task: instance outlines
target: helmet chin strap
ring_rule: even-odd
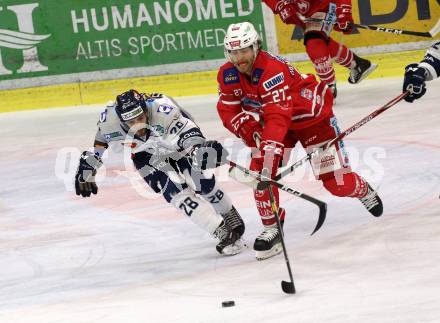
[[[259,52],[260,48],[259,49],[259,45],[258,43],[254,43],[252,46],[254,54],[254,63],[255,61],[255,60]]]

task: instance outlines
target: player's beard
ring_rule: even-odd
[[[248,61],[241,61],[236,63],[235,65],[240,73],[246,74],[250,74],[252,70],[252,66],[254,62],[254,60],[250,60]]]
[[[240,73],[242,73],[250,76],[255,59],[255,56],[251,58],[253,59],[245,60],[241,59],[243,60],[238,61],[234,64]]]

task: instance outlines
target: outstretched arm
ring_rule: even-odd
[[[403,87],[403,91],[410,91],[410,95],[405,98],[406,101],[411,103],[415,100],[421,98],[426,92],[426,86],[425,81],[430,81],[439,77],[440,77],[440,41],[436,41],[428,50],[425,55],[423,60],[419,63],[414,63],[410,64],[405,67],[405,71]]]
[[[95,180],[95,176],[100,166],[101,168],[102,162],[101,157],[106,149],[109,147],[105,139],[100,132],[99,129],[95,137],[94,146],[94,153],[88,151],[84,151],[81,155],[79,162],[78,168],[75,177],[75,190],[77,195],[84,197],[89,197],[93,194],[97,194],[98,190]]]

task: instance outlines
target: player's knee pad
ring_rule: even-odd
[[[327,45],[329,41],[329,37],[324,33],[319,31],[313,31],[305,33],[304,38],[304,45],[307,46],[307,43],[311,40],[316,39],[323,40],[325,43]]]
[[[368,188],[367,182],[360,176],[354,172],[342,174],[328,174],[321,179],[325,188],[333,195],[340,197],[358,197],[363,196]]]
[[[195,194],[190,188],[186,188],[177,194],[172,198],[171,203],[174,207],[182,212],[186,215],[196,224],[203,229],[211,234],[215,231],[215,229],[219,226],[223,219],[221,216],[217,214],[209,204],[200,197]]]

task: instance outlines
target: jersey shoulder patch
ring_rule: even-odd
[[[223,81],[225,85],[240,83],[239,73],[237,69],[234,67],[230,67],[232,68],[228,68],[224,69],[223,74]]]
[[[259,68],[255,68],[253,72],[251,80],[253,85],[258,85],[260,81],[262,75],[264,71],[263,69]]]

